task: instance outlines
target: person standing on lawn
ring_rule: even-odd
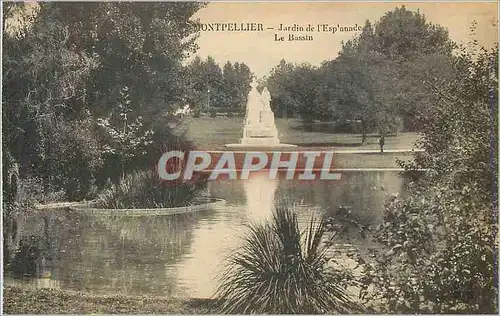
[[[383,134],[381,134],[381,136],[379,140],[380,150],[381,153],[383,153],[383,147],[385,144],[385,135]]]

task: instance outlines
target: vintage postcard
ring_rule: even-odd
[[[2,309],[6,314],[435,314],[498,314],[498,2],[428,2],[192,2],[2,2]]]

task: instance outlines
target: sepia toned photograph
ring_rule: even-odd
[[[497,1],[458,2],[252,1],[64,2],[2,2],[2,265],[1,312],[7,314],[499,314],[498,267],[498,103],[499,9]]]

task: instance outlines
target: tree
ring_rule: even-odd
[[[268,88],[272,96],[271,103],[271,107],[277,116],[290,117],[297,115],[301,117],[305,123],[309,124],[318,116],[317,109],[314,105],[314,100],[316,96],[316,89],[320,79],[317,68],[307,63],[297,65],[281,60],[279,64],[271,70],[271,74],[267,79],[265,84]]]
[[[451,56],[452,51],[455,46],[449,38],[447,30],[440,26],[428,22],[425,17],[418,12],[409,11],[403,6],[386,13],[374,26],[367,21],[360,36],[343,47],[340,56],[358,56],[362,59],[370,60],[371,56],[385,56],[386,60],[390,62],[393,70],[390,75],[394,80],[388,81],[385,89],[388,93],[385,97],[386,101],[392,101],[396,110],[395,114],[404,119],[404,124],[408,129],[417,128],[413,123],[415,115],[427,105],[425,96],[419,92],[425,90],[421,82],[409,81],[408,74],[415,64],[423,60],[428,56],[443,56],[444,59]],[[425,68],[426,63],[419,64]],[[393,95],[392,100],[388,96]]]
[[[418,112],[424,110],[428,103],[422,81],[410,75],[418,66],[420,71],[438,73],[437,69],[444,71],[443,67],[433,68],[429,66],[438,64],[450,56],[453,46],[445,29],[427,22],[424,16],[408,10],[403,6],[387,13],[376,23],[366,22],[362,32],[358,37],[344,43],[337,59],[324,63],[320,68],[321,83],[316,88],[317,97],[314,103],[315,110],[310,110],[310,115],[317,119],[332,119],[342,122],[355,120],[361,123],[362,143],[365,145],[367,133],[375,130],[382,134],[399,130],[402,122],[409,129],[417,128],[414,119]],[[431,56],[437,61],[427,65]]]
[[[204,81],[203,68],[203,63],[202,59],[197,55],[186,67],[189,79],[189,91],[190,91],[188,99],[189,103],[198,108],[202,106],[203,102],[205,99],[205,93],[207,90],[206,82]]]
[[[204,79],[207,84],[208,99],[207,100],[207,106],[212,107],[220,107],[224,105],[224,95],[223,84],[224,80],[222,70],[213,57],[209,56],[204,64],[204,71],[203,73]]]
[[[109,114],[120,94],[120,87],[129,86],[133,111],[137,116],[142,115],[147,121],[183,101],[186,78],[181,62],[196,49],[195,41],[197,32],[196,23],[189,19],[202,5],[201,3],[86,3],[74,4],[50,4],[45,7],[46,11],[54,12],[62,22],[72,26],[69,36],[72,47],[77,50],[83,50],[98,58],[101,66],[92,73],[92,79],[87,83],[88,100],[93,106],[92,111],[100,116]]]
[[[81,145],[94,143],[95,133],[95,120],[108,117],[120,107],[121,88],[129,87],[130,122],[142,117],[143,133],[148,130],[167,108],[182,102],[186,94],[185,88],[186,74],[181,61],[195,49],[196,22],[190,21],[190,16],[202,5],[197,3],[186,4],[88,3],[73,4],[55,3],[40,3],[32,6],[34,15],[17,9],[25,6],[6,5],[5,17],[12,19],[15,14],[25,21],[19,23],[15,32],[4,32],[4,96],[3,126],[4,146],[20,164],[21,177],[34,176],[44,178],[47,189],[61,171],[55,161],[68,158],[56,149],[66,151],[54,144],[59,142],[58,136],[67,137],[54,131],[53,122],[61,122],[61,131],[67,131],[67,126],[78,126],[89,128],[81,133],[93,138],[87,142],[76,143]],[[123,121],[110,120],[112,129],[121,129]],[[164,127],[161,134],[166,140],[171,133]],[[5,22],[3,26],[5,31],[11,23]],[[93,147],[80,149],[88,153]],[[88,170],[92,174],[98,174],[97,170]],[[88,166],[98,165],[96,160]]]
[[[383,224],[377,229],[376,238],[385,248],[373,253],[375,260],[360,259],[364,266],[364,275],[361,280],[365,287],[362,294],[367,302],[377,300],[385,303],[382,311],[404,313],[497,313],[498,282],[496,267],[497,241],[494,236],[498,228],[498,199],[496,195],[498,168],[498,142],[494,140],[498,134],[498,108],[494,105],[498,100],[498,46],[492,53],[482,49],[476,55],[462,48],[460,55],[450,57],[453,73],[453,80],[443,81],[436,78],[425,83],[433,106],[419,116],[423,127],[422,140],[418,145],[426,151],[416,154],[415,164],[404,165],[411,172],[416,168],[428,168],[428,173],[411,181],[409,198],[395,198],[387,205]],[[372,292],[367,287],[374,287]]]
[[[253,74],[251,70],[245,63],[241,62],[235,62],[234,65],[234,72],[236,73],[237,91],[235,105],[244,110],[246,106],[247,100],[248,95],[251,89],[250,83],[252,82]]]
[[[362,144],[366,144],[368,132],[376,129],[381,133],[386,133],[393,130],[397,118],[396,103],[392,94],[395,84],[394,75],[395,69],[390,60],[379,54],[371,53],[367,55],[342,55],[335,60],[328,63],[323,63],[322,72],[323,81],[318,87],[317,98],[315,102],[317,108],[324,109],[322,117],[335,119],[341,122],[349,120],[355,120],[361,122]]]
[[[432,54],[438,52],[446,52],[451,55],[453,44],[449,39],[447,30],[441,26],[429,23],[424,16],[417,11],[415,12],[408,10],[403,6],[386,13],[376,24],[374,29],[365,27],[365,30],[373,33],[369,38],[368,42],[375,41],[368,44],[370,49],[389,57],[393,60],[410,60],[417,56]],[[365,37],[362,34],[360,38]]]
[[[271,102],[271,107],[274,113],[279,117],[292,117],[296,114],[297,102],[291,93],[293,82],[292,73],[295,67],[292,63],[286,62],[283,58],[279,64],[272,69],[270,75],[267,79],[266,85],[272,97]]]
[[[237,99],[238,90],[236,77],[237,75],[235,69],[233,67],[232,62],[227,61],[223,68],[223,81],[222,88],[224,96],[223,101],[222,107],[230,108],[234,107],[238,107],[239,103]]]
[[[290,87],[290,91],[296,103],[295,111],[300,115],[303,121],[307,124],[312,123],[315,118],[322,116],[318,114],[318,108],[314,105],[316,97],[317,89],[319,83],[318,68],[307,63],[305,64],[296,65],[294,70],[292,73],[292,81]]]
[[[152,136],[155,132],[150,129],[143,130],[143,120],[141,116],[137,117],[133,120],[129,118],[131,112],[131,103],[128,91],[128,87],[123,87],[121,93],[121,99],[117,109],[109,117],[97,119],[97,123],[103,131],[105,140],[104,144],[100,150],[104,156],[108,156],[108,162],[112,162],[121,166],[121,178],[124,179],[126,171],[134,170],[130,164],[135,157],[145,155],[147,146],[152,144]]]
[[[51,167],[49,163],[68,158],[53,151],[64,142],[58,137],[66,137],[55,130],[54,121],[71,122],[82,127],[92,128],[85,123],[87,115],[84,105],[85,91],[83,84],[89,78],[91,71],[97,67],[96,61],[86,53],[70,51],[67,47],[68,41],[66,29],[62,24],[38,13],[34,15],[27,15],[27,20],[20,24],[17,33],[4,32],[4,42],[6,46],[3,57],[4,68],[3,77],[3,148],[11,153],[13,157],[20,165],[20,176],[24,178],[31,176],[43,178],[46,187],[50,187],[51,178],[63,171],[55,166]],[[67,189],[66,184],[60,183],[62,189]],[[91,151],[91,148],[80,148],[84,151]],[[90,130],[82,131],[83,135]],[[24,13],[20,11],[21,18]]]
[[[210,107],[214,107],[228,109],[233,109],[244,108],[247,96],[250,90],[250,85],[252,74],[249,68],[246,64],[237,62],[233,64],[227,61],[222,70],[211,55],[204,60],[196,56],[188,66],[191,84],[190,85],[194,95],[193,102],[199,106],[206,107],[210,99]]]
[[[222,70],[213,57],[208,56],[206,60],[202,60],[197,56],[190,64],[188,67],[190,70],[192,84],[191,85],[194,91],[197,96],[198,106],[203,108],[220,107],[226,104],[223,87],[224,79]]]

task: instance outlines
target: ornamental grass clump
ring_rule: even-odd
[[[125,177],[118,183],[103,191],[98,197],[96,201],[96,207],[103,208],[117,209],[138,208],[164,208],[186,206],[191,205],[200,194],[204,188],[205,182],[201,180],[194,182],[176,183],[175,185],[162,183],[157,174],[153,171],[142,171],[135,172]]]
[[[306,230],[301,233],[296,215],[287,205],[277,207],[270,221],[262,224],[251,224],[241,249],[230,256],[228,265],[223,275],[222,282],[216,292],[216,310],[221,313],[240,314],[256,313],[261,314],[302,314],[347,313],[361,311],[360,306],[352,300],[344,286],[339,283],[335,271],[329,266],[327,253],[331,243],[325,242],[324,238],[326,233],[324,223],[312,218]]]

